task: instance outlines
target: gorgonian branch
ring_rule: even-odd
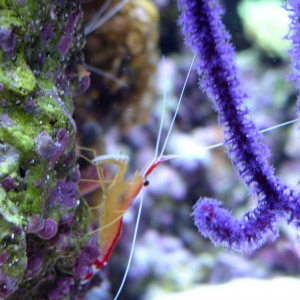
[[[234,49],[230,42],[230,36],[222,23],[221,18],[223,12],[216,0],[179,0],[179,7],[182,12],[179,22],[182,28],[186,43],[198,56],[197,69],[200,79],[200,86],[208,95],[219,115],[219,123],[224,129],[224,144],[234,167],[251,192],[257,196],[258,200],[257,207],[253,210],[246,213],[241,220],[234,220],[230,213],[222,208],[221,202],[209,198],[200,199],[195,206],[193,215],[198,229],[205,237],[209,237],[215,244],[225,246],[238,251],[253,250],[262,245],[268,235],[277,235],[276,225],[278,217],[287,216],[289,221],[300,214],[295,192],[274,175],[274,168],[268,164],[267,160],[270,155],[269,149],[263,144],[261,136],[249,113],[249,109],[244,102],[248,98],[239,81],[237,69],[234,59]]]

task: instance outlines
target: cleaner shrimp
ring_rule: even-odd
[[[97,165],[97,169],[101,170],[103,165],[107,163],[116,165],[118,169],[115,178],[114,176],[110,182],[104,179],[103,171],[99,171],[100,185],[106,189],[106,194],[111,195],[109,189],[118,189],[119,193],[115,199],[122,199],[123,203],[114,203],[112,198],[110,198],[110,208],[106,207],[104,203],[99,207],[104,211],[109,212],[107,216],[103,218],[103,223],[99,224],[99,240],[102,239],[104,241],[101,249],[107,249],[102,252],[106,253],[95,262],[95,272],[104,265],[106,264],[121,234],[123,216],[125,212],[130,206],[135,197],[148,183],[148,177],[151,173],[162,161],[163,155],[159,156],[150,163],[143,171],[135,173],[130,179],[126,180],[124,178],[127,168],[129,158],[125,155],[119,154],[117,155],[99,156],[93,159],[92,163]],[[124,284],[125,279],[128,272],[129,266],[131,260],[134,247],[134,242],[132,248],[129,261],[123,281],[115,299],[117,299]],[[270,131],[295,122],[298,120],[293,120],[269,128],[261,132]],[[222,143],[220,143],[206,148],[211,149],[222,146]],[[183,157],[186,155],[176,155],[172,156],[168,156],[168,159],[179,157]],[[138,220],[139,220],[141,212],[141,206],[139,207]],[[134,241],[136,240],[137,226],[134,233]],[[159,142],[161,131],[160,129],[158,136],[157,143]],[[167,143],[167,139],[163,148],[165,148]],[[110,240],[109,236],[115,237],[111,240]],[[104,216],[103,211],[101,216]]]

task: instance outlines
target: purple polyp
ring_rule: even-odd
[[[11,190],[15,187],[14,182],[15,184],[15,181],[9,177],[7,177],[3,179],[1,183],[2,187],[7,191]]]
[[[37,232],[41,231],[44,227],[44,220],[38,215],[32,215],[29,219],[29,223],[27,224],[28,232]]]
[[[7,100],[6,99],[2,99],[2,101],[1,102],[3,107],[5,107],[7,104]]]
[[[66,55],[70,47],[72,41],[72,37],[68,36],[66,36],[62,38],[59,44],[59,49],[62,56]]]
[[[16,37],[13,33],[11,28],[8,28],[0,27],[0,46],[4,52],[10,54],[14,51],[16,42]]]
[[[0,85],[0,92],[3,88],[4,86],[1,82]]]
[[[61,204],[68,208],[72,208],[76,206],[77,200],[79,197],[76,184],[73,182],[68,183],[65,179],[60,179],[57,184],[54,191],[52,192],[50,196],[49,201],[51,204]]]
[[[37,233],[40,237],[45,239],[49,239],[53,237],[54,237],[57,232],[58,228],[57,222],[49,218],[45,220],[44,224],[44,228],[40,231]]]

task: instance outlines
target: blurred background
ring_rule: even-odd
[[[150,186],[143,188],[144,203],[137,240],[129,274],[119,299],[170,299],[184,299],[179,292],[190,291],[199,286],[226,283],[237,278],[249,278],[263,279],[287,276],[293,278],[299,275],[299,250],[296,246],[297,232],[285,223],[280,224],[280,236],[275,242],[271,240],[258,250],[252,253],[237,254],[218,248],[198,233],[191,217],[192,208],[198,199],[205,196],[222,200],[237,218],[256,205],[256,199],[251,197],[235,173],[223,147],[208,151],[205,147],[222,141],[222,129],[218,127],[217,116],[206,96],[198,88],[198,76],[193,70],[188,79],[179,111],[164,154],[186,154],[186,156],[161,164],[149,178]],[[91,84],[86,93],[75,98],[75,112],[74,117],[78,127],[77,145],[94,149],[98,155],[123,153],[130,157],[126,178],[130,178],[136,170],[140,170],[153,158],[162,114],[162,100],[165,92],[167,97],[161,143],[165,141],[193,56],[185,46],[177,21],[179,14],[176,0],[92,0],[83,2],[85,31],[87,40],[85,48],[86,68],[91,74]],[[222,5],[226,11],[223,20],[232,36],[232,42],[236,48],[240,79],[249,97],[248,105],[258,128],[263,129],[297,118],[296,105],[297,92],[291,82],[285,80],[291,70],[288,53],[289,42],[283,39],[287,33],[289,20],[281,1],[223,0]],[[98,275],[100,286],[91,292],[87,299],[113,299],[121,283],[129,256],[139,202],[137,198],[125,214],[123,233],[107,265]],[[297,184],[299,168],[296,124],[265,133],[264,140],[273,153],[270,162],[276,169],[276,173],[292,185]],[[100,189],[88,193],[83,186],[82,190],[91,205],[99,203],[102,193]],[[83,159],[78,159],[83,178],[89,178],[89,173],[93,174],[93,166]],[[112,178],[117,170],[109,166],[104,171],[106,179]],[[84,152],[92,159],[93,153]]]

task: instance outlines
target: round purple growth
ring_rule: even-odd
[[[4,86],[1,82],[0,85],[0,92],[3,88]]]
[[[77,200],[79,197],[76,184],[73,182],[68,183],[65,179],[60,179],[57,184],[54,191],[52,192],[50,196],[49,201],[51,204],[61,204],[68,208],[72,208],[76,206],[77,202]]]
[[[2,99],[2,101],[1,102],[3,107],[5,107],[7,104],[7,100],[6,99]]]
[[[46,239],[49,239],[53,237],[57,233],[58,227],[57,222],[49,218],[45,220],[44,224],[44,228],[40,231],[37,233],[39,237]]]
[[[38,215],[32,215],[29,220],[29,223],[27,224],[28,232],[37,232],[41,231],[44,227],[44,220]]]
[[[11,28],[8,28],[0,27],[0,46],[4,52],[10,54],[14,51],[16,42],[16,37],[13,33]]]
[[[1,183],[2,187],[7,191],[14,189],[15,185],[14,186],[15,181],[9,177],[7,177],[3,179]]]
[[[62,56],[66,55],[69,49],[72,42],[72,37],[68,36],[64,36],[61,40],[59,44],[59,49]]]

